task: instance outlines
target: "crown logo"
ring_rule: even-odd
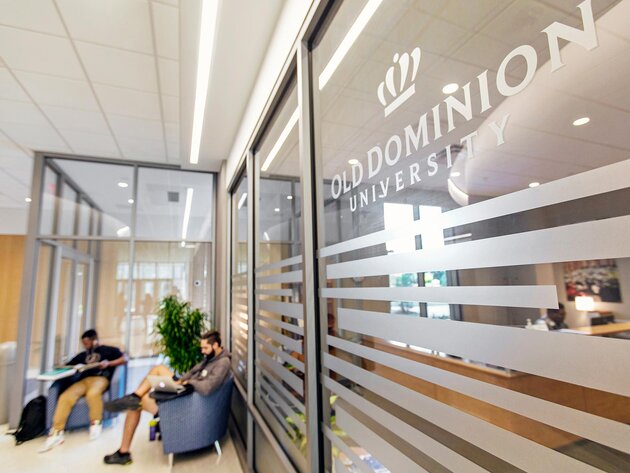
[[[393,58],[393,62],[398,64],[399,73],[400,75],[399,86],[397,89],[395,81],[396,67],[393,65],[388,69],[384,81],[379,84],[377,91],[377,95],[379,100],[384,107],[384,116],[386,117],[392,113],[415,93],[415,84],[413,83],[405,89],[409,74],[411,77],[411,82],[415,81],[421,57],[421,50],[417,46],[410,54],[406,53],[400,55],[396,53]],[[388,93],[395,99],[388,105],[385,95],[385,87]],[[412,63],[410,69],[410,61]]]

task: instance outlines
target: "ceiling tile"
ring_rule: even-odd
[[[94,86],[100,101],[106,113],[157,120],[161,119],[157,94],[146,93],[133,90],[96,84]]]
[[[84,131],[79,131],[71,129],[61,129],[60,132],[72,147],[75,153],[90,156],[103,157],[120,158],[121,156],[114,140],[110,134],[104,134],[88,133]]]
[[[31,124],[17,123],[1,123],[0,128],[15,141],[23,146],[32,150],[68,153],[72,152],[64,142],[59,135],[48,123],[35,125]]]
[[[71,36],[77,40],[82,40],[146,53],[153,54],[149,10],[147,2],[143,0],[58,0],[58,4]]]
[[[166,95],[179,96],[179,63],[176,61],[162,58],[158,58],[158,64],[159,68],[161,92]]]
[[[31,100],[11,74],[7,68],[0,68],[0,99],[14,100],[18,101],[31,102]]]
[[[178,0],[153,0],[153,2],[154,4],[159,3],[165,4],[173,6],[178,7]]]
[[[157,55],[173,59],[179,59],[179,9],[163,4],[157,3],[152,3],[155,37],[156,41]]]
[[[84,79],[84,75],[78,60],[69,39],[15,29],[10,27],[0,26],[0,54],[7,65],[14,70],[21,70],[77,79]]]
[[[179,123],[179,99],[176,97],[163,95],[162,98],[164,118],[164,122]]]
[[[0,168],[4,170],[6,174],[10,175],[14,179],[20,182],[24,185],[30,188],[32,177],[33,158],[25,156],[18,158],[5,157],[0,154]]]
[[[125,87],[148,92],[157,92],[157,82],[154,56],[126,51],[118,49],[80,42],[76,42],[77,49],[83,61],[90,80],[96,83]]]
[[[11,123],[39,125],[46,125],[48,124],[45,118],[35,105],[31,103],[18,102],[14,101],[0,100],[0,124]]]
[[[21,0],[17,1],[4,1],[0,2],[0,17],[2,20],[2,24],[10,26],[38,31],[44,33],[66,36],[65,30],[52,0]]]
[[[31,96],[36,103],[40,105],[52,105],[87,110],[100,110],[88,83],[84,80],[69,79],[19,71],[15,73],[18,79]]]
[[[170,123],[166,122],[165,125],[166,137],[167,141],[174,142],[179,142],[180,136],[180,128],[178,123]]]
[[[0,157],[7,160],[15,160],[16,163],[21,162],[25,159],[31,159],[25,152],[25,151],[18,147],[14,144],[9,141],[0,141]],[[5,168],[7,166],[0,165],[1,168]]]
[[[161,121],[157,120],[147,120],[110,114],[108,117],[109,122],[117,138],[125,137],[145,139],[158,141],[163,139],[163,133]]]
[[[164,142],[161,140],[145,140],[137,138],[127,137],[118,139],[122,149],[124,158],[129,159],[135,159],[147,161],[164,162],[166,156],[164,146]]]
[[[110,135],[110,132],[106,122],[101,112],[80,110],[51,106],[42,106],[42,110],[53,123],[57,129],[69,130],[88,133]]]

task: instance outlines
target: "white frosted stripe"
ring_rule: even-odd
[[[258,351],[258,356],[262,364],[269,370],[277,375],[297,392],[301,395],[303,395],[303,382],[300,378],[263,352]]]
[[[382,464],[389,470],[394,472],[417,473],[427,472],[426,470],[401,453],[401,452],[347,412],[343,407],[343,403],[338,400],[335,405],[336,421],[336,425],[345,432],[370,453]]]
[[[259,267],[254,271],[257,273],[259,273],[274,269],[282,268],[282,267],[294,265],[302,263],[302,254],[294,257],[289,258],[276,262],[263,265]]]
[[[299,326],[282,321],[274,318],[259,314],[258,321],[263,321],[276,327],[289,331],[298,335],[303,336],[303,328]]]
[[[380,287],[358,288],[321,288],[321,296],[329,298],[392,301],[416,301],[434,303],[463,304],[489,306],[498,306],[532,308],[558,308],[558,303],[556,286],[550,285],[526,286],[464,286],[442,287]]]
[[[332,431],[328,426],[324,425],[323,429],[326,436],[336,448],[343,452],[362,473],[374,473],[374,471],[362,460],[359,457],[350,447],[334,433]]]
[[[266,367],[257,361],[256,365],[260,371],[268,380],[275,389],[287,400],[303,414],[305,413],[305,408],[304,404],[299,401],[294,394],[289,392],[276,378],[276,377],[270,374],[268,369],[264,368]]]
[[[335,473],[348,473],[349,470],[347,468],[339,458],[340,457],[334,457],[335,469]]]
[[[331,336],[327,336],[327,344],[405,373],[449,389],[557,428],[630,454],[630,426],[611,420],[501,387],[490,384],[408,359]]]
[[[302,270],[295,270],[297,271],[285,272],[278,274],[267,276],[262,276],[255,278],[258,285],[266,284],[285,283],[291,283],[302,282]]]
[[[300,340],[293,339],[281,334],[274,330],[257,324],[256,328],[258,333],[262,333],[278,343],[299,353],[302,354],[302,344]]]
[[[287,353],[279,349],[273,345],[264,340],[261,337],[257,336],[254,338],[266,349],[272,352],[284,361],[294,366],[304,373],[305,369],[303,362],[294,357]]]
[[[256,289],[256,291],[255,291],[257,295],[261,295],[282,296],[289,297],[293,295],[293,291],[290,289]]]
[[[572,176],[550,182],[534,188],[530,188],[443,213],[440,217],[427,222],[417,221],[410,225],[393,229],[384,230],[339,243],[320,249],[319,256],[324,257],[379,244],[395,239],[413,236],[439,228],[443,229],[485,220],[524,211],[626,188],[629,186],[627,178],[630,173],[630,159]]]
[[[260,386],[256,386],[256,394],[260,401],[265,403],[269,410],[272,414],[272,416],[281,426],[287,432],[292,430],[288,423],[287,416],[281,408],[269,394],[260,389]],[[271,422],[271,419],[267,416],[265,416],[267,422]]]
[[[325,386],[346,400],[350,404],[375,420],[389,430],[405,440],[416,448],[442,465],[452,471],[461,471],[482,473],[488,471],[418,430],[386,411],[328,377],[324,377]]]
[[[591,472],[600,471],[590,466],[506,430],[502,429],[474,416],[442,403],[403,386],[323,352],[323,360],[326,367],[357,383],[387,399],[391,399],[400,406],[476,446],[526,471]]]
[[[363,277],[378,275],[423,272],[437,270],[441,271],[474,268],[482,268],[573,261],[630,257],[630,238],[619,237],[630,234],[630,215],[600,220],[473,241],[437,248],[375,257],[334,264],[327,266],[327,278]]]
[[[245,271],[240,272],[236,273],[233,273],[232,276],[234,278],[247,276],[248,272],[247,270]]]
[[[298,427],[302,433],[306,432],[306,428],[304,422],[300,418],[298,414],[290,407],[282,397],[278,395],[268,383],[267,383],[263,377],[260,381],[259,388],[260,390],[261,385],[267,393],[269,400],[279,407],[283,414],[283,421],[289,416]],[[290,432],[292,430],[289,425]]]
[[[372,336],[414,345],[476,361],[504,367],[626,396],[630,396],[630,380],[624,360],[630,360],[630,344],[627,340],[531,330],[526,329],[456,321],[404,316],[351,309],[339,309],[337,322],[339,329],[352,331]]]
[[[259,300],[259,308],[267,311],[277,313],[277,314],[289,316],[299,320],[303,319],[303,313],[304,311],[302,303],[294,303],[282,302],[266,300]]]

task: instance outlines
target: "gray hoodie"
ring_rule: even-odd
[[[230,353],[225,349],[218,355],[209,360],[204,358],[199,364],[195,365],[192,369],[182,376],[181,381],[187,381],[193,387],[195,391],[202,395],[209,395],[220,386],[227,377],[231,369]]]

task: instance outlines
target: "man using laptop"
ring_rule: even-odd
[[[106,403],[105,409],[112,412],[128,411],[126,417],[121,445],[118,451],[104,457],[104,463],[126,465],[132,463],[130,448],[133,437],[139,422],[142,409],[154,415],[158,412],[158,406],[155,400],[148,396],[152,386],[147,376],[164,376],[173,377],[174,373],[166,366],[160,365],[151,369],[148,374],[133,393],[116,400]],[[204,359],[175,382],[181,385],[190,386],[197,392],[203,395],[208,395],[220,387],[229,374],[231,365],[229,353],[222,348],[220,335],[218,331],[212,331],[202,334],[200,342],[200,346]]]
[[[99,437],[102,431],[102,420],[103,408],[102,395],[109,385],[116,367],[126,363],[126,357],[118,348],[104,345],[100,345],[97,333],[93,328],[83,333],[81,340],[85,350],[74,357],[66,364],[71,366],[80,365],[94,365],[94,367],[82,370],[72,380],[73,382],[59,397],[53,418],[52,427],[43,447],[38,451],[42,453],[48,451],[64,442],[64,431],[67,420],[75,404],[81,397],[85,396],[88,405],[90,418],[89,439],[93,440]]]

